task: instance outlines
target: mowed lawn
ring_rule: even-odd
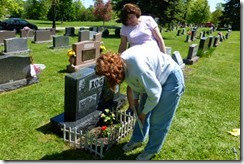
[[[240,136],[234,137],[227,132],[235,128],[240,128],[240,31],[232,31],[230,38],[222,43],[209,54],[203,57],[195,64],[186,66],[185,74],[186,90],[181,100],[174,119],[171,128],[161,152],[152,159],[155,160],[235,160],[236,158],[233,152],[234,147],[238,153],[237,158],[240,159]],[[83,150],[74,150],[59,137],[52,133],[50,126],[50,119],[64,111],[64,78],[66,74],[65,69],[68,64],[68,58],[66,54],[69,48],[52,50],[48,48],[53,43],[34,44],[29,41],[28,43],[31,48],[34,63],[45,64],[47,68],[40,75],[39,83],[8,92],[0,93],[0,160],[7,160],[100,160],[97,157]],[[162,33],[167,47],[172,47],[172,51],[179,51],[183,59],[187,56],[189,45],[194,43],[199,44],[200,40],[189,43],[184,42],[186,35],[182,36],[176,36],[177,31]],[[130,136],[127,136],[105,154],[105,160],[134,160],[143,149],[142,147],[128,153],[124,153],[121,148],[129,140]],[[107,50],[117,52],[120,40],[121,39],[112,37],[102,39]],[[70,44],[77,42],[77,37],[70,37]],[[125,93],[126,84],[121,84],[122,92]],[[57,35],[63,35],[64,31],[59,31]],[[218,35],[216,31],[213,35]],[[225,34],[227,31],[221,31]],[[3,50],[3,45],[0,49]]]

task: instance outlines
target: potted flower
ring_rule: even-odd
[[[74,65],[75,64],[76,56],[75,51],[71,49],[69,50],[68,50],[67,54],[69,58],[70,65]]]

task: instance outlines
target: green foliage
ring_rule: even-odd
[[[216,9],[218,10],[216,10],[212,13],[211,14],[211,22],[216,25],[220,23],[220,19],[223,14],[222,10]]]
[[[225,5],[221,24],[224,25],[224,24],[229,25],[229,24],[231,25],[233,30],[240,30],[240,1],[238,0],[228,0],[226,4]]]
[[[51,4],[50,0],[26,0],[25,3],[25,10],[23,14],[24,17],[28,19],[36,19],[38,20],[45,19],[43,20],[47,19],[47,14],[51,5]]]
[[[0,18],[8,15],[12,13],[16,15],[21,14],[22,14],[23,10],[24,10],[23,1],[21,0],[0,0]]]
[[[204,23],[209,21],[210,19],[211,14],[209,4],[208,6],[208,1],[206,0],[195,0],[197,1],[193,1],[190,5],[190,13],[189,13],[187,22],[189,23],[200,24]]]

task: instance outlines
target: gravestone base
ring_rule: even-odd
[[[1,52],[0,54],[5,55],[20,55],[18,54],[25,55],[29,55],[30,51],[31,52],[28,48],[28,50],[21,51],[7,52]]]
[[[14,90],[15,89],[25,86],[33,84],[40,82],[39,81],[38,77],[30,77],[26,79],[24,79],[13,81],[7,82],[9,83],[0,84],[0,93],[6,91]]]
[[[71,48],[71,45],[67,46],[61,46],[57,47],[51,46],[48,48],[53,49],[66,48]]]
[[[44,43],[48,43],[53,41],[51,40],[47,40],[43,41],[33,41],[31,42],[37,44]]]
[[[98,122],[101,114],[104,109],[110,109],[114,108],[117,110],[121,109],[124,105],[126,102],[126,96],[122,94],[120,94],[119,97],[112,102],[107,104],[100,107],[99,110],[95,110],[95,111],[82,118],[72,122],[70,121],[65,121],[64,118],[64,113],[58,115],[50,119],[51,129],[54,133],[60,136],[64,135],[61,129],[65,126],[64,125],[68,128],[71,127],[71,129],[75,128],[76,127],[78,131],[83,130],[81,131],[85,131],[89,128],[95,126]]]
[[[65,122],[64,117],[64,113],[63,113],[52,118],[51,118],[50,122],[51,126],[51,130],[56,134],[60,136],[62,136],[63,133],[61,129],[65,126],[64,125],[68,128],[72,127],[70,128],[72,129],[76,127],[78,131],[82,130],[82,131],[93,125],[95,126],[99,120],[100,116],[102,112],[97,110],[80,119],[73,122]]]
[[[195,63],[200,59],[198,58],[200,57],[196,56],[191,59],[183,59],[183,62],[187,65],[191,65]]]

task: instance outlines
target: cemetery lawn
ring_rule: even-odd
[[[200,58],[196,64],[192,65],[187,65],[184,73],[186,77],[186,90],[181,100],[174,119],[171,128],[164,145],[159,154],[158,153],[152,160],[235,160],[236,158],[232,149],[236,147],[238,160],[240,160],[240,136],[232,136],[227,132],[235,128],[240,128],[240,31],[232,31],[230,38],[220,44],[217,48],[213,48],[210,53]],[[65,71],[68,64],[68,58],[66,54],[69,48],[59,49],[52,50],[48,48],[53,43],[34,44],[29,41],[28,44],[32,51],[34,63],[45,64],[47,68],[39,75],[39,83],[8,92],[0,93],[0,160],[98,160],[99,158],[83,150],[74,150],[59,137],[52,133],[50,126],[50,119],[64,111],[64,78],[67,73]],[[200,40],[188,43],[184,42],[186,35],[182,36],[176,36],[177,31],[163,32],[163,36],[167,47],[172,47],[172,51],[179,51],[183,59],[186,58],[189,45],[194,43],[199,44]],[[136,156],[144,149],[142,147],[125,154],[122,150],[123,145],[129,141],[129,135],[105,153],[105,160],[135,160]],[[117,52],[120,40],[121,39],[112,37],[102,39],[107,50]],[[70,43],[77,43],[77,37],[70,37]],[[126,84],[122,84],[122,93],[125,93]],[[65,31],[59,31],[57,35],[63,35]],[[0,50],[4,50],[1,45]],[[217,35],[216,31],[213,35]]]

